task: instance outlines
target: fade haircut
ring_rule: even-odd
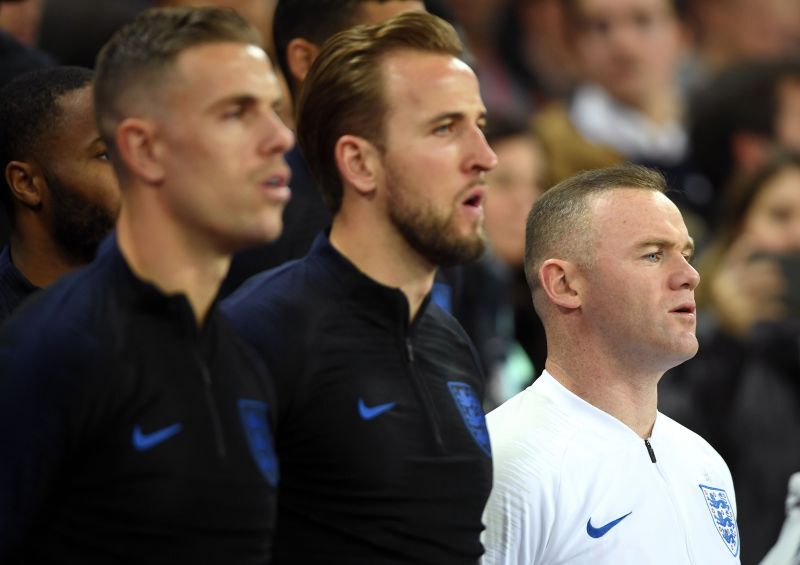
[[[96,66],[95,93],[95,110],[100,134],[113,157],[116,151],[115,140],[115,131],[119,122],[126,118],[125,100],[134,100],[141,97],[143,91],[161,89],[180,54],[189,48],[210,43],[231,42],[261,46],[260,34],[232,9],[209,7],[153,8],[142,13],[115,34],[99,53]]]
[[[349,134],[367,139],[382,151],[385,147],[384,139],[385,120],[389,110],[384,90],[383,62],[388,55],[401,51],[411,51],[460,57],[463,47],[453,27],[442,19],[425,12],[409,12],[394,17],[381,24],[369,26],[357,26],[339,33],[325,43],[303,84],[297,103],[297,133],[298,143],[313,174],[318,182],[329,210],[335,215],[341,207],[343,187],[334,153],[335,145],[341,136]]]
[[[293,94],[296,96],[294,80],[288,67],[287,52],[289,42],[296,38],[303,38],[321,47],[332,36],[359,23],[362,5],[368,2],[385,3],[391,0],[279,0],[275,9],[273,20],[273,36],[278,64]]]
[[[91,85],[93,74],[91,70],[79,67],[55,67],[47,69],[33,71],[19,76],[0,89],[0,166],[3,172],[2,190],[0,190],[0,201],[5,208],[10,220],[14,222],[14,206],[10,188],[5,179],[5,170],[9,162],[16,160],[25,161],[40,158],[45,151],[49,133],[57,129],[64,110],[58,102],[62,97],[72,92]]]
[[[588,170],[562,181],[549,190],[535,203],[528,216],[526,227],[525,258],[524,268],[528,284],[532,292],[540,286],[538,273],[543,262],[551,257],[572,261],[583,267],[590,267],[593,261],[593,248],[596,235],[592,225],[592,201],[595,196],[614,189],[628,189],[647,190],[665,193],[667,189],[665,178],[659,171],[638,165],[625,164],[605,168]]]

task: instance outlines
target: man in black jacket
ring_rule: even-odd
[[[388,563],[475,564],[481,554],[481,516],[491,485],[491,451],[481,406],[485,384],[474,349],[458,323],[430,300],[436,268],[475,259],[484,249],[483,220],[484,173],[496,165],[496,158],[482,134],[486,116],[474,72],[460,59],[461,45],[452,27],[432,15],[414,12],[397,16],[381,25],[355,28],[338,34],[322,48],[306,79],[298,104],[298,136],[334,220],[329,233],[320,234],[307,257],[251,279],[223,305],[242,335],[258,349],[274,376],[279,403],[276,443],[283,474],[274,555],[275,563]]]
[[[0,336],[0,563],[191,563],[262,564],[269,561],[278,470],[272,443],[273,397],[263,365],[216,312],[214,299],[235,250],[275,238],[281,230],[281,213],[288,196],[288,169],[283,158],[294,138],[274,113],[280,88],[256,32],[232,11],[208,8],[147,11],[113,37],[99,55],[95,94],[97,121],[122,187],[122,206],[115,236],[105,240],[93,265],[58,281],[12,315]]]

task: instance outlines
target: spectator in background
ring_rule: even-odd
[[[261,354],[275,378],[279,401],[277,445],[282,474],[274,563],[398,563],[475,564],[481,554],[481,515],[491,484],[491,452],[481,407],[486,383],[473,347],[457,322],[432,302],[431,291],[437,266],[475,260],[485,248],[482,227],[485,173],[496,165],[496,157],[483,137],[486,115],[474,72],[460,59],[461,45],[455,32],[445,21],[423,12],[403,13],[379,25],[350,28],[326,42],[308,73],[298,101],[298,137],[334,219],[329,232],[319,234],[311,251],[302,259],[254,277],[222,305],[239,331]]]
[[[97,124],[119,179],[123,201],[114,238],[105,239],[93,264],[40,292],[0,329],[0,561],[4,563],[214,563],[259,565],[269,562],[275,514],[278,467],[273,448],[274,404],[271,382],[261,363],[217,312],[215,298],[234,250],[275,238],[281,230],[281,213],[289,193],[285,155],[294,138],[274,112],[281,93],[257,32],[230,10],[176,9],[146,11],[112,38],[99,55],[94,93]]]
[[[335,33],[356,25],[377,23],[395,15],[408,11],[425,11],[424,3],[419,0],[278,0],[273,20],[273,34],[278,63],[295,99],[312,64],[325,41]],[[312,177],[299,147],[294,147],[286,157],[292,171],[292,197],[284,212],[284,230],[277,242],[240,253],[235,258],[222,289],[223,296],[229,294],[250,276],[306,255],[319,231],[328,226],[331,220],[316,183]]]
[[[795,0],[689,0],[687,4],[687,19],[693,34],[693,49],[683,70],[685,87],[690,93],[702,88],[722,71],[742,63],[757,60],[782,59],[794,55],[800,55],[800,3]]]
[[[720,221],[719,212],[727,209],[727,190],[730,180],[753,173],[764,165],[774,149],[800,150],[800,61],[793,59],[782,59],[775,61],[759,61],[740,64],[722,73],[692,99],[690,107],[690,124],[691,166],[703,176],[703,181],[686,190],[687,204],[714,230]]]
[[[120,205],[119,187],[107,155],[106,145],[100,138],[95,121],[92,94],[92,72],[86,69],[71,67],[56,67],[20,76],[0,90],[0,169],[4,173],[0,198],[13,225],[10,243],[0,252],[0,321],[4,320],[24,299],[39,288],[47,286],[64,274],[91,261],[101,240],[112,230]]]
[[[800,466],[800,422],[800,281],[795,277],[800,274],[800,154],[777,154],[760,169],[733,187],[727,212],[716,239],[698,265],[704,281],[697,294],[699,355],[671,372],[662,383],[659,401],[662,410],[707,438],[729,462],[736,484],[740,511],[739,525],[744,541],[741,563],[754,564],[763,557],[778,535],[783,518],[782,505],[787,477]]]
[[[687,154],[687,138],[682,121],[684,104],[675,78],[682,48],[681,23],[674,0],[567,0],[564,4],[568,31],[582,80],[568,104],[554,104],[536,117],[536,127],[544,145],[553,180],[557,182],[582,170],[628,161],[664,167],[679,167]]]

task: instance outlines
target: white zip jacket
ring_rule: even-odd
[[[485,512],[484,565],[562,565],[569,564],[660,565],[721,565],[739,562],[740,542],[736,519],[736,502],[730,471],[721,457],[703,438],[658,412],[651,438],[646,442],[620,421],[574,395],[546,372],[532,385],[486,416],[494,455],[494,486]]]

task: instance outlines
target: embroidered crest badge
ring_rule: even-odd
[[[477,396],[471,386],[465,383],[454,381],[449,381],[448,386],[451,394],[467,428],[482,451],[489,457],[491,457],[491,448],[488,431],[483,410]]]
[[[279,475],[278,463],[273,444],[272,436],[267,417],[268,405],[261,401],[246,399],[239,399],[238,404],[241,420],[253,458],[266,481],[273,487],[277,486]]]
[[[709,510],[715,526],[723,541],[735,558],[739,552],[739,538],[738,529],[735,516],[732,509],[729,498],[725,490],[700,484],[699,486],[704,496],[706,504]]]

